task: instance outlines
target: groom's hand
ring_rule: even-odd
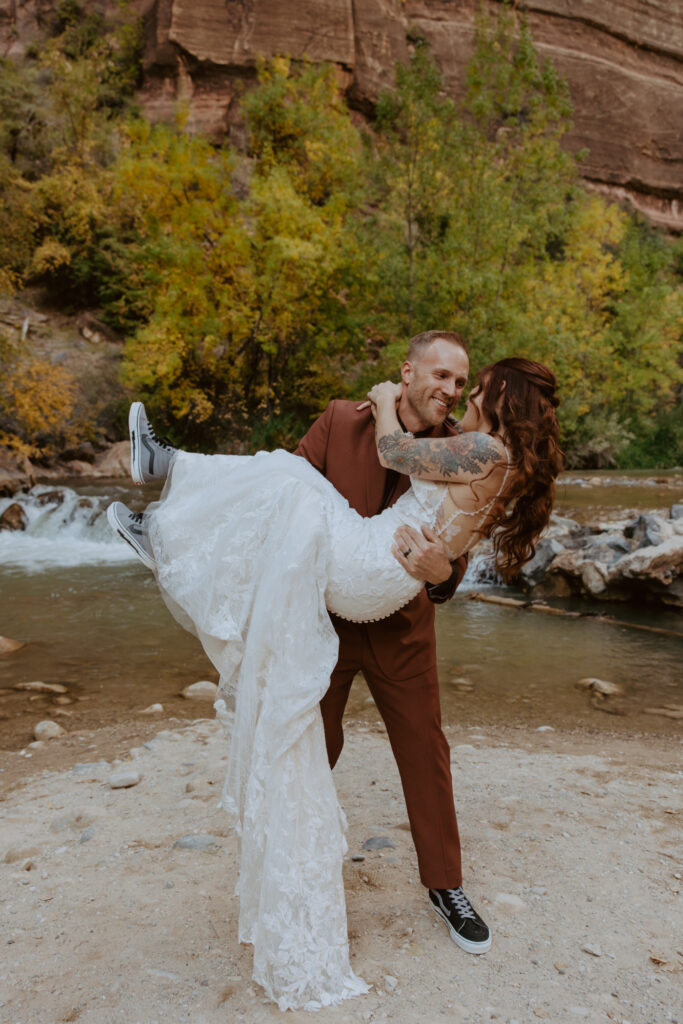
[[[423,526],[421,533],[407,525],[398,528],[394,535],[395,544],[392,548],[392,553],[409,574],[423,583],[441,584],[451,578],[452,568],[444,542],[429,527]]]

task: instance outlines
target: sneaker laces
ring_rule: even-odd
[[[156,434],[152,426],[148,421],[147,426],[147,433],[151,440],[164,449],[174,452],[177,451],[176,446],[171,443],[168,438]]]
[[[446,890],[451,900],[459,914],[462,918],[467,918],[475,920],[475,913],[468,899],[464,893],[461,886],[459,888]]]

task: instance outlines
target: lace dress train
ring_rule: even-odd
[[[359,620],[383,617],[411,599],[421,587],[390,555],[392,531],[402,522],[433,524],[443,486],[426,485],[420,498],[412,491],[380,516],[363,520],[319,473],[302,459],[281,451],[248,457],[178,454],[160,501],[149,508],[148,525],[160,589],[174,617],[198,636],[221,677],[216,712],[231,730],[229,762],[222,798],[241,845],[237,892],[240,898],[239,939],[254,946],[254,977],[281,1009],[317,1009],[369,990],[350,967],[342,870],[345,824],[328,763],[319,705],[337,660],[338,641],[326,608]],[[235,718],[227,712],[225,697],[235,694]]]

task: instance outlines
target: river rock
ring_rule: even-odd
[[[198,700],[204,700],[213,702],[217,699],[218,685],[209,681],[199,681],[185,687],[181,692],[181,696],[187,699]]]
[[[65,730],[58,723],[51,720],[43,720],[34,727],[33,733],[36,740],[50,740],[65,735]]]
[[[22,642],[14,640],[10,638],[0,636],[0,655],[12,653],[17,650],[21,649],[25,644]]]
[[[607,532],[588,541],[584,550],[584,558],[607,565],[614,564],[620,557],[631,552],[631,544],[621,533],[611,532]]]
[[[683,520],[683,504],[677,503],[672,506],[670,512],[670,518],[674,521]]]
[[[670,532],[665,521],[653,513],[646,513],[639,516],[624,528],[625,537],[633,540],[636,549],[652,546],[657,546],[670,536]]]
[[[594,691],[607,696],[623,695],[623,688],[617,684],[607,681],[592,677],[586,677],[577,681],[576,685],[580,688]]]
[[[663,583],[670,583],[683,567],[683,537],[675,535],[668,538],[662,543],[638,548],[620,561],[617,567],[619,575],[633,579],[647,577],[658,580]]]
[[[584,588],[589,595],[593,597],[599,597],[603,595],[607,588],[606,573],[606,569],[600,562],[584,561],[581,570],[581,577]]]
[[[162,713],[164,709],[162,703],[155,703],[145,708],[140,710],[139,713],[149,715],[153,714]]]
[[[122,441],[114,444],[105,452],[97,456],[92,468],[92,475],[99,477],[121,478],[130,476],[130,441]]]
[[[40,506],[50,506],[59,507],[65,501],[65,495],[63,491],[57,490],[48,490],[33,496]]]
[[[537,543],[534,557],[530,562],[526,563],[522,570],[522,580],[528,586],[533,586],[542,580],[554,558],[564,550],[561,541],[555,537],[546,536]]]
[[[18,691],[25,691],[41,693],[64,694],[68,692],[67,687],[62,684],[56,683],[51,684],[40,681],[31,681],[15,684],[12,688]]]
[[[142,777],[138,771],[131,769],[122,769],[116,771],[111,774],[108,781],[111,789],[131,788],[139,784]]]
[[[25,531],[28,522],[26,514],[22,506],[19,503],[15,502],[8,506],[0,516],[0,530]]]
[[[376,850],[388,848],[395,849],[395,845],[387,836],[373,836],[366,840],[362,845],[362,849],[369,850]]]
[[[595,527],[581,525],[560,517],[553,517],[548,531],[538,546],[538,556],[522,572],[522,584],[536,597],[576,595],[608,600],[653,599],[677,607],[683,607],[683,581],[680,577],[683,564],[683,519],[668,519],[653,513],[646,513],[616,527],[612,524]],[[549,557],[559,544],[561,548],[548,562]]]

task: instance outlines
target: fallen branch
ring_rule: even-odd
[[[545,614],[561,616],[574,619],[582,618],[601,623],[619,626],[671,636],[683,639],[683,633],[673,630],[625,621],[607,615],[598,615],[588,612],[578,612],[552,607],[542,602],[527,601],[495,595],[486,595],[476,592],[468,595],[468,599],[475,601]]]

